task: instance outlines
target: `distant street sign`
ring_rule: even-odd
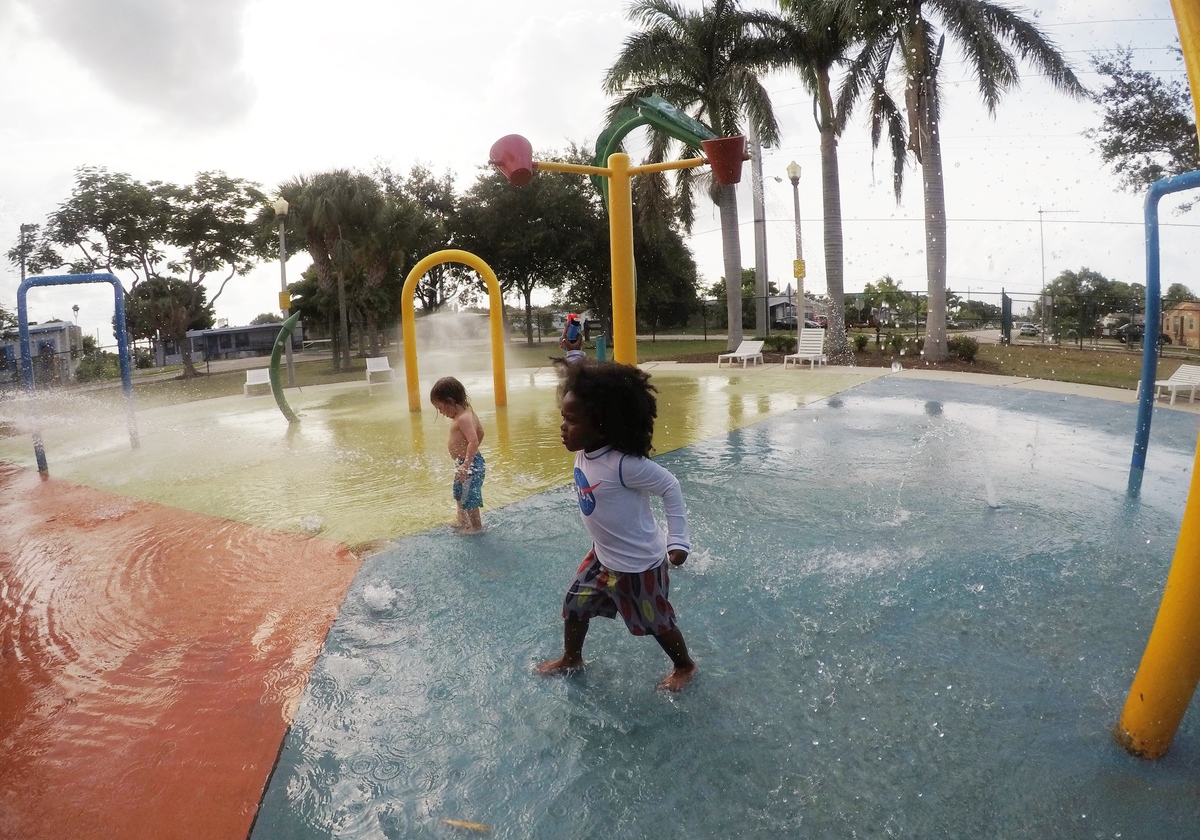
[[[806,270],[805,261],[802,259],[797,259],[793,261],[794,277],[798,279],[803,279],[806,275]]]

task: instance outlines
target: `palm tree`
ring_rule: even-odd
[[[358,296],[361,313],[367,325],[366,335],[370,356],[378,353],[378,323],[380,314],[387,317],[398,310],[403,276],[401,269],[405,264],[415,264],[420,235],[427,224],[422,210],[414,200],[402,195],[382,195],[375,207],[375,214],[355,249],[354,262],[361,269],[364,282]],[[363,336],[359,335],[360,348],[363,343]]]
[[[831,84],[831,72],[836,65],[848,62],[857,39],[852,18],[837,0],[778,0],[783,17],[765,16],[759,21],[768,42],[764,45],[771,67],[795,69],[814,98],[814,117],[820,136],[825,269],[827,289],[831,302],[828,338],[829,354],[837,364],[851,363],[853,359],[846,336],[844,308],[844,254],[837,145],[848,113],[835,107]]]
[[[742,10],[736,0],[713,0],[697,12],[685,9],[673,0],[638,0],[629,8],[628,17],[645,28],[628,37],[604,80],[605,91],[621,97],[609,110],[613,114],[634,104],[641,96],[658,95],[710,127],[719,136],[739,135],[743,118],[751,123],[765,146],[778,143],[778,128],[769,97],[755,73],[761,67],[755,33],[750,24],[753,17]],[[731,350],[742,341],[741,256],[735,186],[713,185],[711,194],[720,211],[728,314],[728,345]],[[694,218],[690,189],[696,181],[692,170],[681,170],[678,176],[681,221],[689,231]],[[657,133],[652,138],[650,160],[664,160],[672,139]],[[684,147],[683,156],[695,156],[700,150]]]
[[[340,335],[339,352],[334,355],[334,369],[350,365],[349,321],[345,287],[347,271],[352,268],[355,247],[363,243],[380,202],[380,192],[377,184],[368,176],[345,170],[335,170],[310,176],[299,176],[280,186],[279,194],[289,202],[289,225],[303,236],[306,249],[312,258],[319,285],[324,289],[337,288]]]
[[[894,159],[894,186],[899,200],[903,159],[910,150],[921,165],[925,214],[928,307],[924,354],[932,362],[946,359],[946,219],[940,129],[939,71],[947,34],[954,39],[975,76],[984,103],[993,117],[1001,95],[1019,83],[1017,58],[1028,61],[1058,89],[1081,98],[1087,92],[1056,48],[1036,26],[1008,8],[986,0],[840,0],[845,10],[856,15],[862,27],[863,49],[851,64],[837,106],[848,111],[863,93],[870,90],[873,141],[878,144],[883,124],[888,124]],[[900,110],[884,86],[893,59],[900,61],[906,86],[904,108],[907,115],[907,140],[901,134]]]

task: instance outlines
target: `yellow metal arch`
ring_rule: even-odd
[[[414,292],[416,284],[430,269],[447,262],[459,262],[473,269],[483,277],[489,289],[490,329],[495,405],[507,405],[504,349],[505,345],[502,312],[502,299],[500,285],[493,270],[479,257],[469,252],[457,249],[447,249],[425,256],[409,273],[402,289],[402,327],[406,383],[410,412],[420,411],[419,375],[416,354]]]

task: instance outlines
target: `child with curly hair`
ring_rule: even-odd
[[[652,635],[673,662],[673,670],[657,685],[661,690],[680,691],[698,669],[690,656],[669,600],[669,566],[684,563],[690,551],[685,503],[677,478],[649,458],[656,410],[655,387],[649,383],[649,375],[634,366],[586,361],[560,365],[560,437],[567,450],[575,453],[574,479],[582,521],[593,542],[564,598],[564,649],[562,657],[539,664],[537,672],[544,675],[566,673],[582,668],[584,640],[592,617],[615,618],[618,612],[632,635]],[[662,497],[667,523],[666,534],[661,530],[651,510],[650,496]]]
[[[481,520],[482,486],[486,470],[484,460],[479,448],[484,436],[483,426],[471,406],[464,387],[455,377],[444,377],[436,381],[430,392],[430,399],[438,412],[452,421],[448,446],[450,455],[455,461],[456,467],[452,492],[457,508],[457,527],[464,533],[479,533],[483,528]]]

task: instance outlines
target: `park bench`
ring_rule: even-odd
[[[366,360],[366,378],[368,385],[371,384],[372,374],[382,376],[395,382],[395,370],[391,368],[387,356],[382,357],[368,357]]]
[[[808,361],[811,368],[818,364],[824,365],[828,362],[824,350],[825,328],[810,327],[801,329],[798,340],[797,352],[784,356],[784,368],[791,361],[796,367],[800,367],[803,361]]]
[[[254,386],[265,385],[269,387],[271,385],[270,378],[270,371],[266,368],[260,369],[250,369],[246,371],[246,381],[243,387],[244,396],[249,396],[249,389]]]
[[[728,360],[731,366],[734,361],[741,361],[744,369],[747,361],[752,361],[757,364],[763,362],[762,349],[764,345],[764,341],[743,340],[736,350],[718,355],[718,367],[720,367],[723,360]]]
[[[1160,390],[1170,395],[1170,404],[1174,404],[1178,392],[1186,391],[1189,395],[1189,403],[1194,402],[1196,389],[1200,386],[1200,365],[1181,364],[1167,379],[1154,381],[1154,398],[1157,399]],[[1142,384],[1139,380],[1138,391],[1139,398]]]

